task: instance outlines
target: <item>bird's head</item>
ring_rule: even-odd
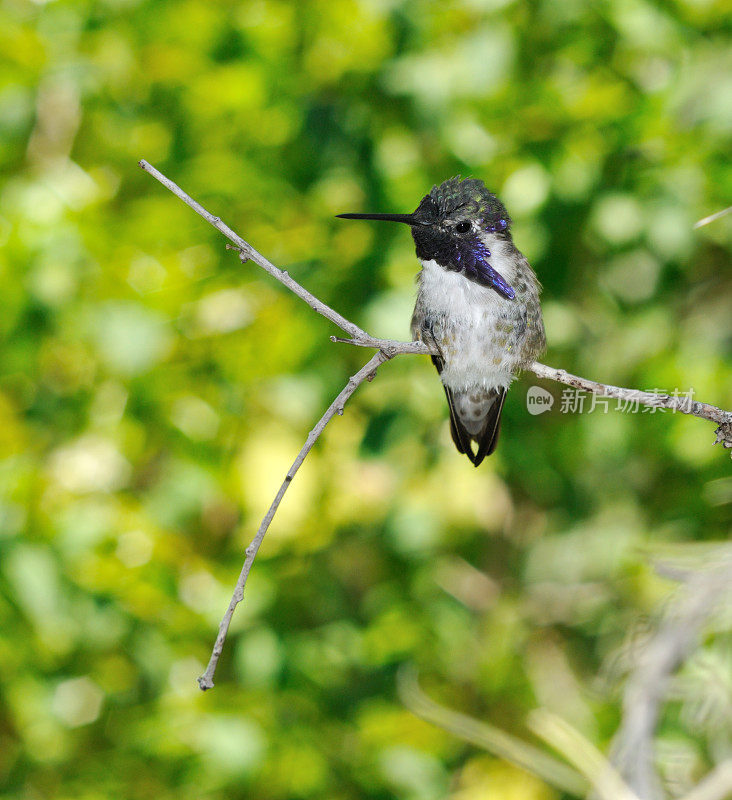
[[[406,223],[411,226],[417,254],[422,261],[434,261],[446,270],[460,272],[478,282],[491,287],[508,299],[514,299],[514,291],[488,263],[490,255],[489,244],[494,239],[510,240],[510,218],[501,201],[489,191],[480,179],[462,179],[456,176],[433,188],[421,201],[412,214],[340,214],[340,218],[391,221]]]

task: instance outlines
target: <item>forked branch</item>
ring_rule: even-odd
[[[378,351],[357,374],[353,376],[310,433],[304,446],[293,463],[246,553],[246,558],[230,603],[221,623],[208,667],[198,681],[202,691],[213,687],[213,677],[223,647],[234,610],[242,598],[247,579],[258,550],[285,493],[294,476],[325,427],[335,414],[341,414],[346,401],[366,378],[370,379],[381,364],[398,355],[424,355],[435,354],[428,346],[419,342],[404,342],[374,338],[316,297],[292,278],[286,271],[279,269],[230,228],[218,217],[212,214],[146,161],[140,160],[139,166],[155,178],[231,241],[239,253],[242,263],[251,260],[307,303],[315,311],[331,321],[347,334],[348,338],[330,337],[335,341],[373,349]],[[700,417],[718,423],[716,442],[732,449],[732,413],[688,398],[645,392],[597,383],[536,362],[527,368],[538,377],[555,381],[602,396],[616,398],[652,408],[663,408]]]

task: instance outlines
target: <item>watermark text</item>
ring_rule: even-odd
[[[693,388],[686,391],[678,389],[668,392],[657,388],[639,393],[645,395],[644,400],[650,395],[656,395],[659,399],[658,405],[649,405],[638,397],[627,397],[613,398],[569,387],[562,390],[559,406],[560,413],[573,414],[592,413],[596,412],[605,414],[611,411],[619,411],[625,413],[650,413],[675,412],[691,413],[694,393]],[[554,404],[554,395],[541,387],[533,385],[527,391],[526,399],[527,409],[533,416],[550,410]],[[676,401],[676,407],[666,409],[661,400],[668,397],[672,398]]]

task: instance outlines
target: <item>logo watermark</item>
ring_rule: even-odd
[[[554,403],[554,397],[550,392],[538,386],[535,385],[528,388],[526,402],[529,413],[533,415],[537,415],[550,410]]]
[[[564,388],[561,395],[559,409],[560,413],[584,413],[618,411],[628,413],[682,412],[689,413],[692,408],[694,389],[683,391],[678,388],[669,393],[657,388],[646,391],[631,391],[625,397],[613,398],[571,388]],[[529,413],[535,416],[553,408],[554,398],[547,390],[533,384],[527,391],[526,402]],[[670,408],[664,407],[664,399],[670,397],[678,402],[678,407]],[[647,400],[654,395],[658,397],[658,405],[649,405],[640,399]]]

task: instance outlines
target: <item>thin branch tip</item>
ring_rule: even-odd
[[[732,212],[732,206],[731,206],[712,214],[696,222],[693,226],[694,229],[697,229],[707,225],[723,217]]]

